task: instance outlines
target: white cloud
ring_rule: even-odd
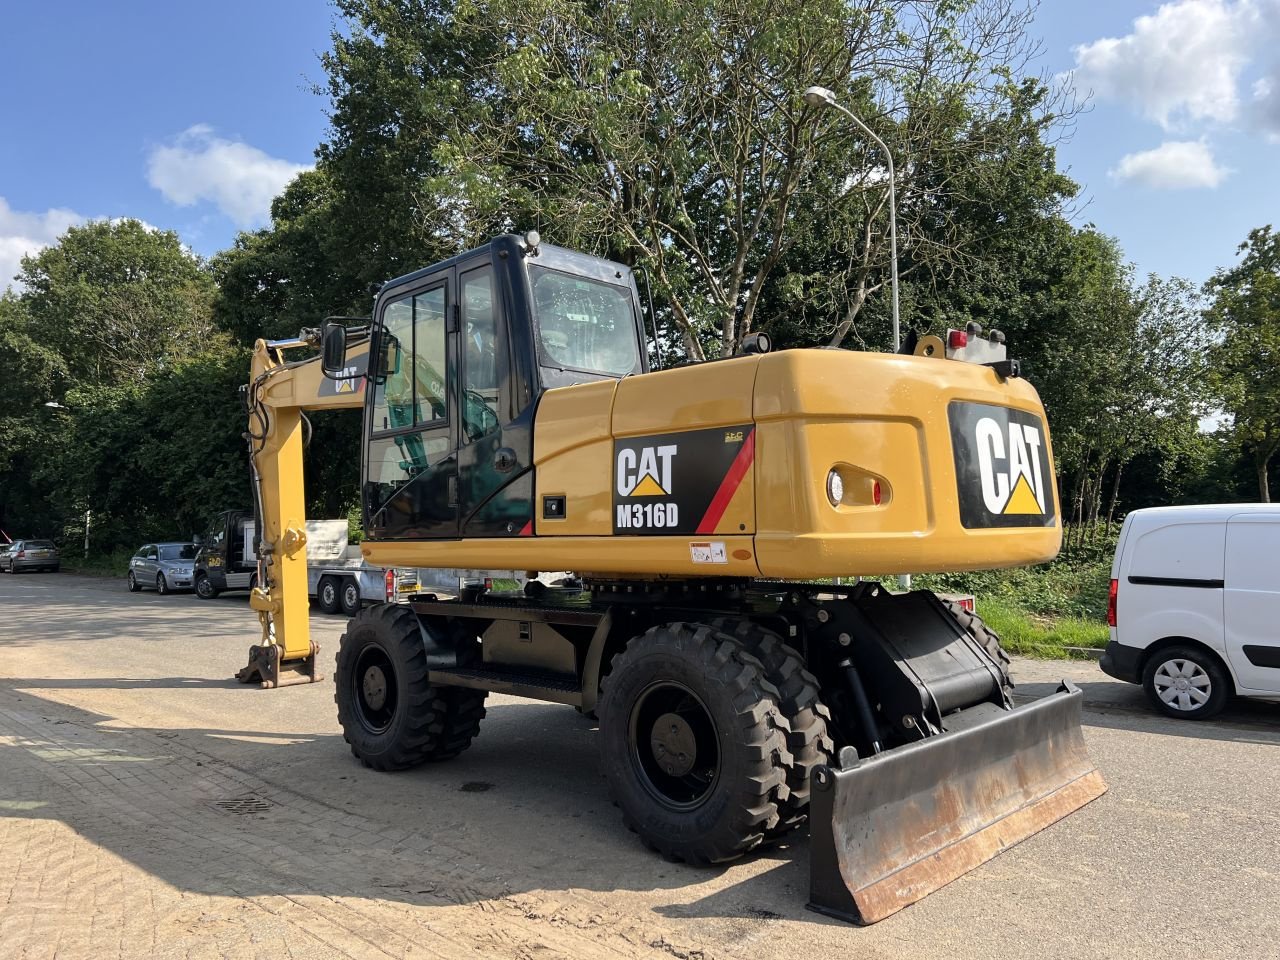
[[[269,219],[271,202],[295,176],[309,167],[273,157],[248,144],[217,137],[208,125],[195,125],[178,135],[171,144],[153,148],[148,159],[148,182],[169,201],[179,206],[190,206],[202,201],[210,201],[240,227],[247,228],[263,224]]]
[[[1154,149],[1125,155],[1109,175],[1118,180],[1135,182],[1142,185],[1159,189],[1216,188],[1232,171],[1217,164],[1208,143],[1202,141],[1167,141]]]
[[[14,211],[4,198],[0,196],[0,291],[10,285],[20,266],[20,261],[23,256],[35,253],[52,243],[71,226],[84,221],[84,217],[68,209],[50,209],[42,213]]]
[[[1155,13],[1134,19],[1132,32],[1120,38],[1104,38],[1075,47],[1076,67],[1072,75],[1077,86],[1090,89],[1101,98],[1127,102],[1166,129],[1183,129],[1190,122],[1232,123],[1242,118],[1252,126],[1271,115],[1280,131],[1280,105],[1271,94],[1276,84],[1265,85],[1260,99],[1255,84],[1255,98],[1246,111],[1241,111],[1240,82],[1259,51],[1269,52],[1280,40],[1280,0],[1177,0],[1161,5]]]

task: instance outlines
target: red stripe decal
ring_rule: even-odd
[[[731,465],[696,530],[697,534],[702,535],[714,533],[724,513],[751,465],[754,458],[754,427],[745,439],[739,452]]]
[[[519,532],[519,536],[531,536],[533,532],[533,520],[530,518]]]

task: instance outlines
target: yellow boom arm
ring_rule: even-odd
[[[243,682],[259,682],[269,688],[321,679],[316,670],[317,645],[310,640],[306,543],[306,512],[303,469],[304,411],[355,408],[363,406],[368,354],[367,338],[348,345],[345,378],[333,379],[324,375],[318,354],[296,362],[285,362],[283,351],[292,347],[318,347],[318,333],[305,332],[297,339],[281,341],[259,340],[255,343],[248,394],[250,460],[259,519],[258,576],[249,605],[258,612],[262,628],[262,643],[251,647],[248,665],[236,675]]]

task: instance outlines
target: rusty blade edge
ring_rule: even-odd
[[[916,902],[993,858],[1004,850],[1037,833],[1104,794],[1107,788],[1100,772],[1095,769],[1057,790],[950,845],[866,887],[852,891],[863,924],[874,923]]]

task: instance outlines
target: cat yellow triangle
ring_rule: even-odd
[[[1042,511],[1031,487],[1026,478],[1023,474],[1018,480],[1009,498],[1003,511],[1004,514],[1030,514],[1041,515]]]
[[[659,485],[652,475],[646,474],[643,480],[635,486],[631,492],[630,496],[668,496],[667,492]]]

